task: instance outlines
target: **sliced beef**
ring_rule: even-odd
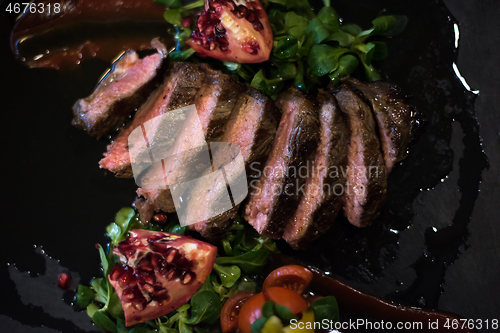
[[[379,81],[370,83],[363,83],[350,77],[346,82],[357,90],[364,96],[371,106],[378,126],[380,139],[387,171],[390,172],[395,164],[407,157],[409,143],[412,135],[412,127],[415,123],[416,113],[413,108],[406,103],[407,97],[396,87],[386,82]]]
[[[169,183],[179,183],[187,180],[186,170],[191,170],[195,169],[196,158],[191,158],[198,154],[189,147],[204,147],[203,139],[210,140],[218,140],[222,134],[222,129],[226,123],[232,110],[238,99],[239,94],[243,91],[244,86],[233,78],[219,71],[212,69],[206,65],[200,65],[200,68],[205,75],[204,83],[198,92],[194,101],[196,106],[197,112],[192,119],[186,121],[185,126],[181,129],[171,152],[176,157],[165,160],[164,171]],[[165,189],[145,189],[141,188],[137,190],[138,195],[145,197],[148,201],[155,209],[167,212],[175,212],[175,206],[169,188]],[[196,121],[200,121],[204,137],[199,143],[200,139],[192,133],[193,126],[188,125]],[[192,151],[192,154],[184,154],[188,151]]]
[[[335,96],[342,111],[346,114],[351,135],[348,150],[348,161],[347,180],[343,200],[344,213],[350,223],[358,227],[364,227],[370,225],[379,214],[379,211],[385,200],[387,184],[387,172],[381,151],[380,142],[376,134],[375,121],[369,106],[344,83]]]
[[[125,52],[114,64],[109,72],[91,95],[76,102],[73,107],[74,118],[72,123],[77,127],[84,130],[91,136],[100,137],[114,130],[119,126],[123,124],[129,115],[143,103],[158,83],[158,79],[165,73],[161,69],[164,62],[165,46],[157,41],[151,43],[157,47],[157,52],[142,59],[132,50]]]
[[[320,140],[314,158],[312,171],[307,180],[304,194],[295,213],[286,226],[283,238],[295,249],[305,248],[308,244],[323,234],[332,226],[341,208],[341,198],[344,192],[345,180],[345,171],[347,167],[347,148],[349,144],[350,134],[343,114],[339,109],[333,95],[319,89],[317,100],[319,110],[320,128]]]
[[[140,216],[141,222],[146,225],[149,224],[154,214],[154,208],[143,198],[138,197],[133,203],[132,205],[139,214]]]
[[[258,182],[251,188],[249,201],[245,208],[244,217],[259,233],[274,238],[280,238],[288,221],[292,216],[303,194],[303,186],[306,180],[311,164],[309,160],[313,156],[319,140],[319,126],[318,113],[314,106],[314,102],[297,89],[292,88],[278,97],[277,104],[282,112],[282,117],[263,173]]]
[[[245,165],[247,181],[251,187],[262,171],[266,160],[270,152],[280,118],[280,114],[271,100],[253,88],[248,87],[246,92],[241,94],[234,108],[224,129],[224,134],[219,141],[233,143],[240,147],[240,152]],[[234,208],[207,220],[191,225],[190,228],[197,231],[207,239],[216,239],[221,237],[230,229],[240,205],[236,204]],[[213,197],[204,197],[193,192],[190,202],[191,208],[198,207],[202,210],[210,210],[215,194],[225,190],[225,183],[220,183],[219,188],[215,188]],[[239,177],[237,170],[237,164],[225,163],[224,169],[226,173],[226,178],[230,184]],[[215,152],[214,160],[219,160],[218,155],[223,155],[223,149]],[[201,185],[197,191],[202,191],[203,187]],[[199,212],[205,215],[206,212]]]
[[[138,110],[131,124],[124,129],[120,131],[116,138],[108,147],[104,157],[100,162],[100,167],[115,173],[117,177],[131,178],[133,176],[132,171],[129,150],[140,149],[137,147],[128,147],[128,137],[132,131],[146,122],[169,111],[184,106],[192,104],[204,80],[204,72],[200,71],[197,65],[189,63],[174,63],[165,80],[150,96],[144,104]],[[153,128],[155,123],[150,123]],[[150,132],[154,133],[154,129]]]

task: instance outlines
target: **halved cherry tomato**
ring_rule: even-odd
[[[263,286],[263,291],[270,287],[275,287],[275,286],[287,288],[296,292],[301,295],[311,282],[313,275],[311,271],[306,268],[302,266],[296,265],[287,265],[276,269],[269,274],[265,280]]]
[[[265,295],[261,292],[253,296],[246,301],[241,308],[240,312],[238,316],[238,326],[239,330],[243,333],[251,333],[250,327],[254,321],[261,317],[261,309],[266,300]]]
[[[256,293],[249,291],[241,291],[231,296],[224,304],[221,311],[220,320],[221,326],[223,333],[235,332],[238,327],[238,316],[242,308],[243,304]]]
[[[292,313],[297,314],[307,309],[308,305],[305,299],[299,294],[289,289],[282,287],[270,287],[263,291],[264,295],[267,300],[271,300],[277,304],[285,306],[289,308]]]

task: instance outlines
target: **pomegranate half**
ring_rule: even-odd
[[[108,277],[111,284],[115,289],[123,307],[127,326],[129,326],[157,318],[173,311],[187,302],[199,289],[211,272],[217,253],[216,247],[190,237],[168,233],[135,229],[130,232],[130,237],[120,243],[112,252],[119,256],[120,262],[114,265]]]
[[[258,0],[209,0],[205,0],[205,8],[196,20],[196,27],[187,43],[191,47],[199,54],[224,61],[242,63],[256,63],[268,61],[273,45],[273,35],[266,11]]]

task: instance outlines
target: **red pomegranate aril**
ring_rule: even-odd
[[[167,275],[167,279],[170,281],[178,278],[182,273],[182,271],[176,268],[172,268]]]
[[[240,5],[236,8],[235,12],[235,16],[239,18],[243,18],[244,16],[246,19],[247,11],[247,7],[243,6],[244,5]]]
[[[149,284],[148,285],[147,283],[143,285],[144,290],[145,290],[150,293],[153,293],[155,290],[153,286]]]
[[[136,309],[140,311],[142,311],[144,308],[143,302],[141,301],[134,300],[133,302],[132,300],[132,306]]]
[[[187,285],[191,283],[195,278],[196,277],[194,273],[192,272],[184,272],[183,276],[182,277],[181,282],[183,285]]]
[[[119,278],[119,282],[120,286],[124,287],[133,285],[136,283],[136,279],[132,272],[129,270],[127,270],[128,265],[125,270],[121,276]]]
[[[180,257],[175,263],[175,265],[179,268],[184,268],[182,269],[188,268],[188,267],[190,263],[185,257]]]
[[[226,3],[226,5],[230,11],[233,11],[235,8],[235,4],[230,0],[228,0]]]
[[[172,263],[178,260],[179,251],[178,250],[173,248],[169,248],[166,252],[165,258],[167,263]]]
[[[153,217],[154,222],[157,224],[165,224],[167,220],[167,215],[163,212],[157,212]]]
[[[166,267],[167,264],[164,258],[161,255],[154,253],[151,258],[151,262],[152,266],[156,269],[158,269]]]
[[[182,26],[186,27],[190,27],[192,23],[192,18],[191,16],[187,16],[183,18],[182,17],[181,22]]]
[[[246,19],[251,23],[259,22],[258,21],[258,20],[257,16],[256,16],[254,11],[250,10],[247,13]]]
[[[67,290],[69,287],[71,280],[71,276],[67,273],[61,273],[58,275],[58,279],[57,284],[59,288],[63,290]]]
[[[155,299],[159,300],[168,299],[168,291],[166,289],[162,289],[160,290],[155,292],[153,296],[154,296]]]
[[[115,264],[110,273],[110,279],[113,281],[119,280],[118,279],[123,272],[123,267],[119,265]]]
[[[152,285],[156,282],[154,273],[144,271],[146,272],[141,273],[141,277],[143,281],[151,285]]]
[[[128,288],[123,290],[123,294],[122,295],[127,299],[131,300],[135,298],[136,297],[135,293],[135,289],[133,288]]]
[[[252,24],[252,25],[255,30],[260,32],[263,31],[263,25],[259,22],[258,21]]]

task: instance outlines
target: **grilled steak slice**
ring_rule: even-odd
[[[371,106],[378,126],[381,144],[384,155],[385,164],[389,173],[395,164],[406,158],[412,130],[411,130],[416,114],[413,108],[406,104],[406,96],[396,87],[385,82],[381,82],[363,83],[350,77],[346,82],[360,92],[367,100]]]
[[[305,187],[305,192],[295,213],[286,226],[283,238],[295,249],[305,248],[308,244],[323,234],[332,226],[341,208],[341,197],[343,193],[345,184],[345,171],[347,167],[347,148],[349,143],[350,135],[343,113],[339,109],[333,96],[320,89],[317,98],[319,108],[320,130],[320,141],[314,157],[313,169],[307,180]]]
[[[248,87],[247,91],[240,96],[229,118],[220,141],[233,143],[239,146],[246,170],[247,181],[252,185],[257,179],[269,154],[279,121],[280,115],[272,101],[255,89]],[[240,205],[236,204],[232,210],[223,213],[207,220],[191,225],[190,228],[197,231],[206,238],[215,240],[221,237],[230,229]],[[214,200],[210,198],[204,198],[194,192],[189,202],[193,209],[197,207],[207,210],[212,209],[206,199]],[[235,179],[239,176],[232,164],[225,164],[225,170],[229,183],[232,183],[231,176]],[[221,189],[225,189],[225,183],[220,183]],[[213,192],[218,193],[220,189],[215,188]],[[223,150],[219,150],[216,155],[222,154]],[[201,185],[197,191],[202,191]]]
[[[200,65],[200,68],[205,75],[205,77],[203,85],[197,94],[194,102],[197,110],[197,119],[187,120],[186,125],[181,129],[177,139],[172,149],[172,154],[177,154],[178,158],[173,158],[166,160],[164,169],[167,177],[170,183],[178,183],[186,181],[186,170],[193,170],[196,159],[189,160],[189,154],[183,154],[183,152],[189,151],[191,147],[200,147],[204,146],[204,142],[196,142],[200,139],[192,133],[193,129],[189,124],[199,120],[206,140],[217,140],[222,133],[222,130],[244,86],[230,76],[218,71],[212,69],[206,65]],[[137,190],[138,195],[145,197],[148,201],[155,209],[167,212],[175,212],[175,206],[169,188],[165,189],[145,189],[141,188]]]
[[[276,103],[282,111],[282,116],[269,158],[264,169],[264,173],[255,186],[251,191],[249,201],[245,209],[244,217],[259,233],[274,238],[281,238],[286,224],[292,216],[303,194],[302,188],[304,184],[311,165],[309,159],[313,156],[319,140],[319,128],[318,113],[312,101],[297,89],[293,88],[280,95]],[[305,175],[303,171],[304,167],[307,171]]]
[[[129,150],[138,149],[137,147],[128,147],[128,137],[133,130],[148,121],[169,111],[192,103],[204,79],[204,73],[199,70],[197,65],[189,63],[174,63],[162,85],[155,90],[137,112],[131,124],[120,132],[116,138],[108,147],[104,157],[100,162],[100,167],[115,173],[117,177],[132,178],[132,172]]]
[[[358,227],[369,226],[378,215],[379,211],[385,200],[387,184],[387,172],[381,151],[379,139],[377,138],[374,120],[370,108],[344,83],[335,96],[342,111],[347,115],[348,123],[351,133],[348,151],[348,163],[347,180],[343,200],[344,213],[350,223]]]
[[[160,69],[164,62],[165,46],[158,41],[151,42],[156,47],[158,52],[139,60],[138,54],[132,50],[125,53],[114,63],[111,69],[92,94],[86,98],[78,100],[73,107],[74,118],[73,125],[84,130],[91,136],[100,137],[114,130],[119,126],[123,124],[129,115],[143,103],[157,84],[163,73]]]

